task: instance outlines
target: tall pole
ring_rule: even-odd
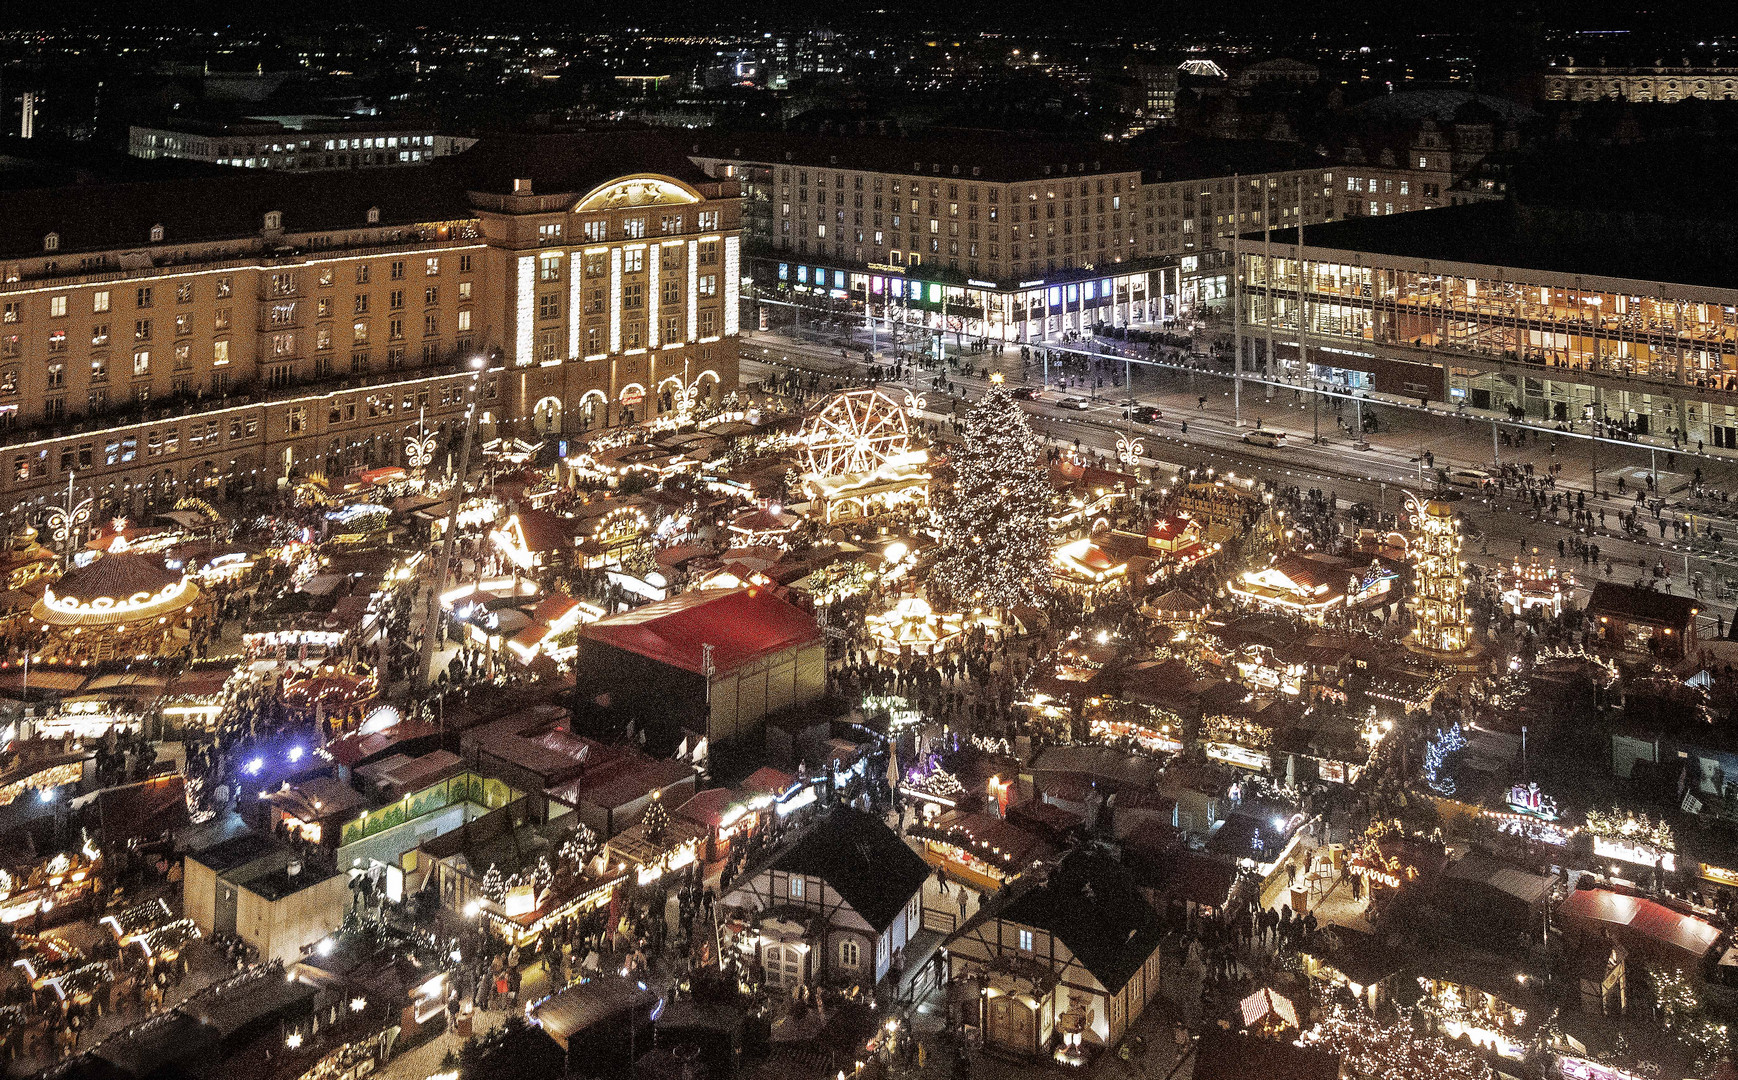
[[[1233,200],[1233,228],[1231,240],[1232,264],[1230,277],[1233,305],[1234,349],[1234,426],[1241,427],[1240,403],[1241,391],[1241,372],[1243,356],[1243,338],[1241,328],[1241,267],[1239,254],[1240,214],[1240,176],[1234,173]]]
[[[447,518],[436,579],[437,585],[430,595],[427,604],[417,687],[426,687],[429,682],[440,616],[439,598],[447,590],[450,580],[450,566],[460,507],[463,501],[475,426],[477,395],[484,361],[480,356],[473,363],[477,370],[473,371],[468,390],[459,468],[454,484],[453,501]]]
[[[1264,189],[1263,199],[1264,237],[1263,235],[1265,353],[1263,368],[1266,399],[1271,402],[1273,398],[1274,360],[1275,345],[1274,340],[1275,296],[1272,248],[1272,224],[1273,200]]]
[[[1315,380],[1310,374],[1305,337],[1308,327],[1304,252],[1303,191],[1304,183],[1300,174],[1296,179],[1297,191],[1297,211],[1296,224],[1297,246],[1298,332],[1297,338],[1299,377],[1310,381],[1312,389],[1312,410],[1314,430],[1313,441],[1320,444],[1319,419],[1319,408],[1320,396]]]

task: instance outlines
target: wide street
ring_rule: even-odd
[[[1284,387],[1246,380],[1238,403],[1228,371],[1132,363],[1132,401],[1158,408],[1162,415],[1148,425],[1126,420],[1119,357],[1107,356],[1116,374],[1100,374],[1107,386],[1093,390],[1076,374],[1065,391],[1053,364],[1048,391],[1038,359],[1022,362],[1016,345],[1000,356],[964,355],[939,391],[933,386],[937,372],[909,369],[897,385],[924,398],[923,414],[939,424],[962,412],[987,389],[991,372],[1000,372],[1009,385],[1037,388],[1037,398],[1022,404],[1051,444],[1095,454],[1114,466],[1120,438],[1138,438],[1144,467],[1174,469],[1203,463],[1232,473],[1330,493],[1342,508],[1358,502],[1390,512],[1403,508],[1404,493],[1436,489],[1427,455],[1436,470],[1531,465],[1538,479],[1560,462],[1553,491],[1571,500],[1585,493],[1593,527],[1572,525],[1572,515],[1536,511],[1527,493],[1512,486],[1503,497],[1460,488],[1465,517],[1478,531],[1465,548],[1469,562],[1492,567],[1533,549],[1556,559],[1558,541],[1577,536],[1599,546],[1602,563],[1615,560],[1615,569],[1596,575],[1620,581],[1650,580],[1661,563],[1673,592],[1689,592],[1700,574],[1710,634],[1730,599],[1717,594],[1723,577],[1738,583],[1738,521],[1691,493],[1694,470],[1700,467],[1706,488],[1738,490],[1738,467],[1724,460],[1640,444],[1621,445],[1530,427],[1519,446],[1511,436],[1521,428],[1495,417],[1512,438],[1493,447],[1492,417],[1371,397],[1363,407],[1378,423],[1360,448],[1351,436],[1356,405],[1324,394],[1317,410],[1310,391]],[[860,337],[849,360],[840,358],[840,345],[763,332],[744,337],[742,378],[746,385],[791,368],[818,374],[823,384],[866,377]],[[1636,495],[1656,467],[1666,533],[1646,508],[1639,513],[1643,535],[1622,530],[1619,515],[1637,509]],[[1258,447],[1243,438],[1258,427],[1287,434],[1283,448]],[[1693,545],[1677,541],[1670,524],[1691,515],[1699,540]],[[1583,598],[1597,576],[1570,555]],[[1075,395],[1089,401],[1083,410],[1058,404]],[[1705,535],[1711,530],[1727,533],[1717,546]],[[1597,465],[1600,494],[1592,490]]]

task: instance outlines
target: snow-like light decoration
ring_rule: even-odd
[[[1461,730],[1460,724],[1456,722],[1447,729],[1438,731],[1437,736],[1427,744],[1424,761],[1424,776],[1429,787],[1440,794],[1451,795],[1456,791],[1456,784],[1453,778],[1445,775],[1443,771],[1447,754],[1465,748],[1468,744]]]
[[[1054,582],[1050,573],[1052,536],[1049,518],[1053,495],[1047,471],[1042,463],[1042,444],[1032,431],[1026,415],[1004,385],[996,382],[964,419],[964,436],[956,455],[953,494],[937,509],[941,557],[934,569],[931,584],[956,603],[996,609],[1045,605]]]

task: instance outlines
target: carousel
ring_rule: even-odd
[[[363,665],[325,664],[299,677],[293,676],[285,680],[277,695],[279,707],[287,717],[297,721],[322,721],[331,725],[335,736],[356,726],[378,697],[378,679]]]
[[[865,620],[869,633],[881,651],[893,656],[935,655],[957,639],[964,632],[966,620],[962,614],[935,612],[927,601],[919,597],[904,597],[891,610],[867,616]]]
[[[32,619],[47,626],[50,634],[41,657],[75,661],[157,657],[186,652],[190,638],[188,619],[202,594],[188,574],[168,569],[161,557],[130,551],[124,535],[116,535],[104,553],[86,565],[71,570],[47,587],[32,611]]]

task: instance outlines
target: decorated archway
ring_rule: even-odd
[[[619,395],[619,422],[624,425],[630,425],[636,422],[642,411],[646,394],[644,386],[636,382],[624,386]]]
[[[558,434],[561,430],[563,407],[560,397],[550,395],[539,400],[533,410],[532,418],[534,431],[540,435]]]
[[[657,412],[664,413],[675,410],[680,403],[683,387],[679,376],[670,376],[658,384],[657,391]]]
[[[601,391],[591,390],[584,394],[579,404],[580,431],[589,431],[592,427],[606,424],[608,399]]]

